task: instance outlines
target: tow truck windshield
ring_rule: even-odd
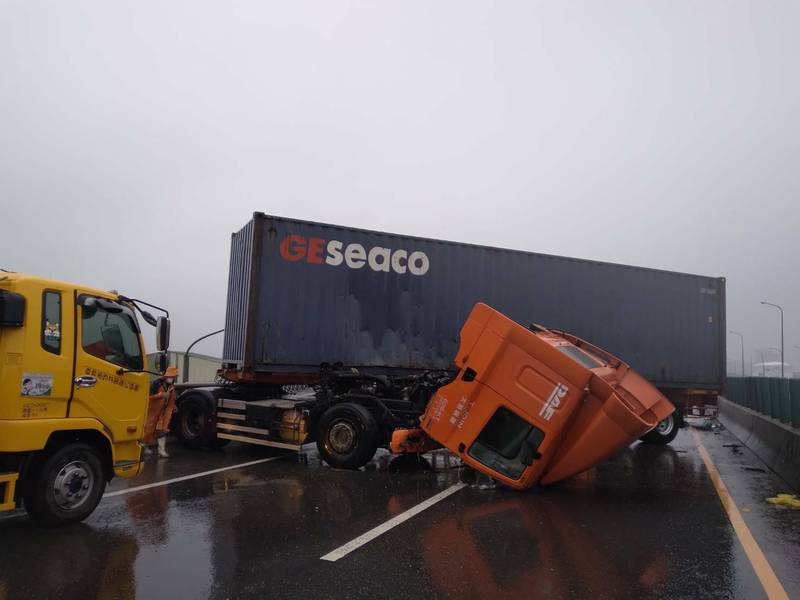
[[[141,370],[143,366],[143,355],[139,340],[139,328],[132,310],[126,306],[111,301],[92,298],[88,298],[83,302],[81,322],[81,342],[85,352],[129,370]]]

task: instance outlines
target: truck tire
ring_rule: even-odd
[[[377,449],[379,433],[377,423],[369,411],[361,405],[350,403],[335,404],[327,409],[320,419],[317,429],[316,443],[320,456],[331,466],[336,468],[357,469],[363,466],[372,459]]]
[[[44,456],[35,463],[28,475],[23,495],[24,505],[29,516],[40,525],[47,527],[53,527],[69,523],[82,521],[92,513],[102,497],[107,483],[101,456],[95,447],[89,444],[76,442],[64,446]]]
[[[679,417],[676,410],[675,412],[663,420],[652,430],[639,439],[643,442],[658,445],[666,445],[673,441],[677,435],[679,428]]]
[[[213,427],[212,408],[209,403],[204,397],[197,395],[190,395],[179,403],[175,420],[175,435],[184,446],[191,449],[198,449],[207,445],[210,439],[216,436]]]

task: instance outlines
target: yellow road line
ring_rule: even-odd
[[[750,531],[711,458],[697,433],[694,429],[690,429],[704,463],[723,506],[753,568],[767,595],[770,600],[780,600],[789,598],[786,592],[758,544]]]

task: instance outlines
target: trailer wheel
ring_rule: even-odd
[[[33,467],[24,488],[23,498],[26,511],[31,518],[42,526],[51,527],[81,521],[91,514],[101,499],[107,483],[101,457],[92,445],[84,443],[71,443],[56,450],[38,461]]]
[[[185,446],[192,449],[198,449],[208,444],[208,440],[216,437],[214,431],[209,431],[212,426],[212,419],[211,408],[205,398],[195,395],[183,399],[178,406],[175,431],[178,440]]]
[[[321,416],[317,430],[316,443],[320,455],[330,466],[338,468],[357,469],[363,466],[372,459],[377,449],[379,433],[376,421],[365,407],[352,403],[342,403],[331,407]]]
[[[642,442],[659,445],[666,445],[673,441],[677,435],[679,427],[679,419],[676,411],[672,414],[657,424],[655,428],[640,438]]]

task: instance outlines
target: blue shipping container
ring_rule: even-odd
[[[534,323],[571,332],[617,355],[657,385],[664,387],[721,389],[725,370],[725,279],[384,233],[256,214],[232,239],[223,361],[239,369],[266,372],[315,372],[322,363],[336,363],[381,372],[450,368],[458,346],[459,329],[476,302],[484,302],[521,323]]]

